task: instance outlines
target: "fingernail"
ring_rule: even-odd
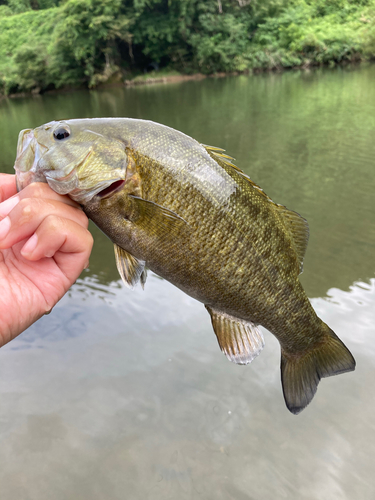
[[[29,239],[23,247],[21,251],[21,254],[24,255],[31,254],[34,250],[36,247],[38,242],[38,238],[36,233],[34,233]]]
[[[0,240],[5,238],[9,232],[11,226],[11,222],[9,217],[5,217],[1,222],[0,220]]]
[[[8,215],[9,213],[19,202],[20,201],[19,196],[15,196],[13,197],[8,199],[0,204],[0,217],[4,217]]]

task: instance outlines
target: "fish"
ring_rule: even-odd
[[[264,327],[279,340],[281,351],[281,382],[286,405],[292,414],[299,414],[313,399],[321,378],[355,370],[355,361],[351,353],[334,332],[316,314],[298,278],[302,270],[309,234],[308,222],[297,213],[275,202],[234,163],[234,159],[221,148],[204,145],[181,132],[151,121],[127,118],[94,118],[53,121],[33,129],[22,130],[19,135],[15,168],[19,190],[33,182],[46,182],[57,193],[69,196],[81,205],[85,213],[114,243],[117,268],[125,284],[132,288],[138,283],[145,285],[148,269],[167,280],[187,294],[205,305],[220,347],[230,361],[244,366],[254,360],[264,348],[264,338],[259,326]]]

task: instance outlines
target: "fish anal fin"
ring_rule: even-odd
[[[153,202],[146,200],[137,196],[129,195],[134,204],[134,210],[130,218],[131,222],[132,222],[146,231],[160,236],[167,235],[188,229],[188,224],[184,219],[172,211]]]
[[[223,312],[217,311],[206,305],[206,307],[211,316],[212,325],[218,340],[220,348],[229,360],[238,364],[249,364],[253,359],[259,355],[264,346],[264,338],[257,325],[234,317]]]
[[[323,323],[324,327],[327,331],[325,338],[317,346],[301,356],[295,354],[291,355],[287,353],[282,349],[281,354],[281,377],[285,402],[288,409],[294,414],[300,413],[311,401],[316,393],[317,387],[321,378],[327,377],[354,370],[356,363],[351,353],[336,335],[328,326]]]
[[[140,281],[143,289],[147,276],[145,268],[145,262],[136,258],[132,255],[117,245],[115,243],[114,246],[115,256],[117,268],[122,279],[126,286],[130,288],[134,288],[138,281]]]

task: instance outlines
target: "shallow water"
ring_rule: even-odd
[[[126,290],[118,280],[111,243],[96,229],[91,266],[52,312],[0,351],[0,500],[27,499],[177,499],[318,499],[329,500],[374,499],[373,471],[375,464],[374,386],[375,364],[375,227],[374,223],[375,91],[375,66],[356,68],[237,77],[167,85],[50,95],[0,102],[0,171],[12,171],[18,132],[54,119],[101,116],[127,116],[154,120],[181,130],[202,142],[225,148],[242,168],[275,200],[302,214],[310,223],[310,239],[302,282],[318,313],[350,348],[357,361],[356,372],[323,380],[311,405],[296,418],[284,407],[279,374],[279,345],[275,338],[265,331],[266,347],[260,357],[247,367],[232,365],[220,352],[205,307],[151,273],[144,289]]]

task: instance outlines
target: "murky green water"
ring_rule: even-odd
[[[237,163],[276,201],[296,210],[310,222],[310,239],[302,282],[319,315],[336,331],[357,359],[357,371],[322,381],[312,404],[296,418],[284,407],[279,376],[279,343],[266,331],[266,348],[250,367],[234,366],[220,353],[205,307],[151,274],[144,290],[127,291],[118,280],[111,243],[94,227],[95,244],[90,267],[54,311],[0,351],[0,500],[131,499],[271,500],[276,499],[331,500],[374,499],[373,470],[375,466],[374,384],[375,368],[375,66],[358,68],[239,77],[95,92],[76,92],[0,102],[0,171],[12,171],[18,131],[55,119],[102,116],[127,116],[154,120],[179,129],[206,144],[224,147]]]

